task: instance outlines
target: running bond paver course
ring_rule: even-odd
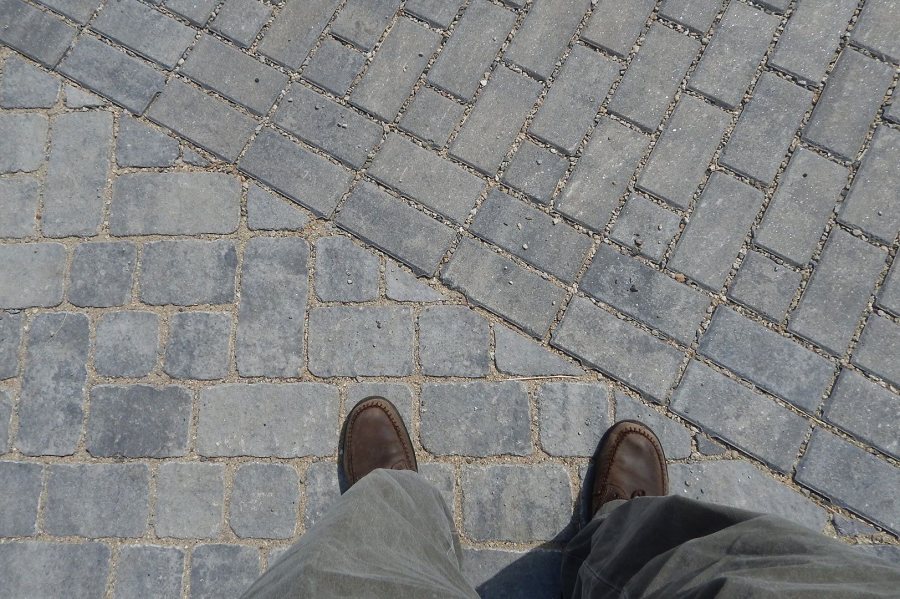
[[[0,596],[55,596],[63,586],[74,596],[235,596],[313,525],[339,494],[337,442],[343,414],[371,393],[392,399],[411,428],[422,474],[440,489],[462,534],[466,574],[484,596],[557,596],[560,555],[596,441],[614,419],[637,418],[656,428],[671,461],[672,492],[775,513],[886,555],[898,550],[900,360],[900,131],[897,117],[898,3],[891,0],[792,2],[785,0],[498,1],[0,0],[0,488]]]

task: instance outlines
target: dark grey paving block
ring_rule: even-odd
[[[841,221],[860,228],[887,243],[891,243],[900,229],[900,211],[896,210],[896,191],[900,186],[900,132],[885,126],[881,126],[877,128],[869,147],[863,156],[862,163],[856,175],[839,216]]]
[[[365,51],[370,51],[380,38],[392,18],[399,8],[400,0],[348,0],[344,5],[332,24],[331,31],[333,35],[355,45]]]
[[[140,283],[140,296],[142,302],[152,305],[172,304],[176,305],[221,304],[233,302],[237,260],[234,242],[227,240],[210,241],[186,239],[149,242],[144,245]]]
[[[474,0],[467,7],[437,59],[429,71],[427,81],[465,101],[471,101],[480,84],[514,25],[517,16],[513,12],[484,0]]]
[[[232,325],[232,316],[226,313],[198,312],[175,313],[170,320],[170,332],[164,360],[164,371],[173,378],[211,380],[223,378],[228,372],[230,338]]]
[[[721,9],[723,4],[723,0],[664,0],[661,5],[659,14],[663,17],[681,24],[695,32],[703,34],[708,31],[715,17]]]
[[[900,5],[894,0],[877,0],[866,4],[852,33],[852,40],[861,46],[896,63],[900,60],[900,41],[896,33],[896,24],[900,18]]]
[[[876,530],[873,526],[853,518],[847,517],[840,514],[833,514],[831,520],[836,532],[843,537],[854,537],[874,534]]]
[[[4,581],[4,591],[12,597],[35,596],[53,596],[63,589],[74,596],[102,596],[105,591],[110,559],[110,549],[105,544],[92,542],[82,543],[67,543],[11,541],[0,545],[0,576]],[[40,576],[31,576],[26,573],[40,572]]]
[[[494,455],[527,455],[532,452],[528,392],[521,382],[477,382],[468,383],[427,383],[423,385],[420,405],[421,439],[424,448],[435,455],[487,456]]]
[[[103,42],[87,35],[82,35],[66,58],[58,68],[59,72],[136,114],[142,114],[156,94],[162,90],[165,83],[165,75],[144,62],[110,46]]]
[[[405,18],[400,18],[395,24],[372,61],[362,79],[351,94],[351,102],[367,112],[385,121],[393,121],[402,105],[410,95],[412,89],[440,42],[440,35]]]
[[[295,69],[299,67],[315,44],[317,39],[337,8],[340,0],[311,0],[306,2],[287,3],[278,14],[261,41],[258,48],[260,53],[291,69]]]
[[[465,547],[463,551],[463,575],[482,597],[504,597],[510,599],[549,599],[557,596],[560,590],[561,554],[557,551],[535,549],[524,552],[490,549],[476,549]]]
[[[578,287],[608,305],[628,314],[651,328],[657,329],[686,345],[691,343],[710,303],[707,296],[642,263],[638,260],[620,253],[610,245],[601,244],[581,282]]]
[[[900,470],[886,462],[820,428],[815,428],[806,451],[799,464],[795,478],[801,484],[827,496],[834,503],[861,515],[896,534],[900,533],[900,500],[893,491],[900,485]]]
[[[554,333],[551,340],[551,344],[575,356],[586,363],[638,390],[658,402],[662,402],[668,389],[674,381],[683,358],[682,352],[648,333],[592,304],[589,300],[576,296],[570,304],[561,324]]]
[[[372,161],[368,174],[388,186],[426,206],[458,222],[464,221],[484,188],[483,180],[443,157],[424,149],[395,133],[390,135]]]
[[[498,371],[508,374],[527,376],[568,375],[577,376],[583,373],[582,369],[542,346],[530,338],[522,335],[502,325],[494,324],[494,343],[495,363]]]
[[[644,152],[649,144],[649,138],[607,117],[602,117],[566,185],[557,197],[556,207],[559,212],[596,231],[603,231],[619,201],[627,192],[627,186]]]
[[[39,10],[20,0],[0,0],[0,14],[5,25],[0,30],[0,41],[31,58],[51,68],[55,66],[68,48],[77,33],[76,29],[66,24],[62,19],[44,11]],[[63,4],[59,0],[53,3]]]
[[[666,458],[670,460],[687,458],[692,454],[691,439],[691,432],[686,426],[664,415],[652,407],[618,390],[615,395],[615,420],[619,421],[627,419],[642,422],[653,430],[657,435],[663,447]]]
[[[183,16],[196,25],[203,26],[207,21],[219,2],[219,0],[166,0],[166,7],[174,12]]]
[[[563,290],[538,275],[519,266],[510,259],[495,253],[479,242],[464,239],[441,274],[442,280],[451,287],[464,293],[470,301],[502,316],[528,333],[538,337],[543,336],[561,305],[564,295]]]
[[[473,233],[497,245],[542,270],[554,275],[567,282],[573,281],[592,245],[592,240],[586,235],[578,232],[572,227],[494,188],[489,193],[486,200],[480,207],[470,228]]]
[[[249,463],[240,465],[235,472],[230,504],[229,522],[234,533],[240,538],[262,538],[271,539],[292,537],[297,522],[300,480],[294,468],[285,464]]]
[[[763,389],[770,392],[811,413],[817,409],[833,375],[834,366],[823,357],[725,307],[718,307],[709,328],[701,339],[699,349],[702,354]]]
[[[42,4],[49,7],[79,23],[86,23],[100,3],[99,0],[37,0]]]
[[[571,456],[588,457],[593,455],[602,436],[612,423],[610,417],[610,396],[608,384],[602,383],[584,383],[551,382],[540,385],[537,392],[537,402],[540,445],[545,452],[553,456]]]
[[[803,148],[798,148],[792,156],[775,193],[767,208],[762,221],[754,235],[754,243],[798,266],[805,266],[813,254],[848,177],[848,169]]]
[[[488,321],[466,306],[434,306],[423,309],[418,319],[419,339],[419,360],[424,374],[434,376],[482,377],[488,375],[490,368],[490,331]]]
[[[341,197],[348,187],[352,177],[350,172],[313,153],[270,128],[265,128],[257,136],[239,163],[240,169],[287,196],[292,200],[308,208],[318,215],[326,216],[331,214]]]
[[[715,292],[721,288],[737,257],[744,238],[748,232],[762,205],[763,194],[750,186],[724,174],[715,171],[707,184],[669,262],[669,268],[684,273],[705,287]]]
[[[43,465],[36,463],[31,463],[7,461],[0,461],[0,484],[6,490],[0,497],[0,534],[5,537],[22,536],[33,536],[37,531],[37,525],[38,505],[42,487],[42,479]]]
[[[164,462],[160,466],[157,478],[157,492],[155,516],[155,531],[159,537],[189,538],[209,538],[218,536],[222,528],[225,487],[224,482],[225,464],[194,462]]]
[[[416,94],[399,123],[402,128],[435,147],[443,147],[448,140],[450,135],[463,116],[465,107],[424,86]]]
[[[318,383],[272,384],[227,384],[201,390],[197,432],[196,451],[201,455],[212,457],[220,456],[291,457],[332,455],[336,451],[339,428],[338,414],[340,399],[337,387]]]
[[[381,142],[383,133],[382,127],[350,109],[340,105],[326,97],[301,85],[294,83],[282,100],[274,116],[275,123],[310,144],[318,147],[354,168],[362,167],[368,155],[377,144]]]
[[[549,204],[559,181],[565,173],[569,165],[568,160],[563,156],[541,147],[527,139],[517,149],[503,175],[503,182],[525,193],[528,197],[541,204]]]
[[[127,464],[105,463],[101,464],[54,464],[49,467],[43,528],[48,534],[63,536],[106,537],[127,537],[142,536],[146,530],[149,510],[149,468],[144,464],[133,463]]]
[[[677,89],[700,46],[697,40],[655,23],[650,29],[639,51],[631,63],[608,106],[610,111],[634,123],[645,130],[652,131],[657,128]]]
[[[888,104],[884,107],[883,115],[884,119],[889,120],[896,123],[900,123],[900,101],[893,100]]]
[[[364,181],[353,190],[335,219],[340,226],[410,266],[418,274],[432,276],[455,236],[454,230],[388,194],[373,184]],[[405,231],[404,236],[393,234],[399,230]]]
[[[820,2],[799,2],[789,20],[769,61],[774,66],[801,79],[816,84],[821,82],[838,46],[841,37],[858,5],[851,0],[825,0]]]
[[[385,293],[387,298],[397,301],[410,302],[432,302],[441,300],[445,297],[424,281],[420,281],[415,275],[407,272],[392,260],[388,260],[385,269]]]
[[[23,317],[22,313],[8,313],[0,310],[0,380],[11,378],[17,375],[19,366],[18,353],[22,333]],[[9,414],[4,415],[0,414],[0,449],[4,448],[6,436],[2,433],[5,429]]]
[[[173,165],[179,156],[179,146],[178,141],[162,132],[132,117],[124,115],[119,119],[119,128],[116,140],[116,161],[119,166],[128,167],[168,167]]]
[[[299,207],[251,182],[247,197],[247,217],[248,227],[252,230],[282,230],[299,231],[309,223],[309,217]]]
[[[739,105],[770,43],[775,30],[781,22],[780,18],[740,3],[732,3],[717,26],[711,41],[704,51],[702,59],[690,78],[688,87],[732,110]]]
[[[896,458],[900,456],[900,398],[889,390],[870,381],[855,371],[843,369],[830,396],[825,405],[824,416],[828,421],[846,430],[865,443],[874,446],[885,453]]]
[[[237,597],[242,595],[253,583],[260,573],[259,551],[254,547],[222,544],[196,545],[192,552],[190,578],[191,597],[198,599],[214,599],[224,597]]]
[[[812,99],[811,92],[769,73],[764,73],[757,82],[752,98],[744,108],[733,132],[721,155],[720,163],[743,175],[767,185],[772,181]]]
[[[882,286],[878,294],[877,301],[878,305],[900,316],[900,262],[895,257],[893,265]]]
[[[27,335],[25,360],[18,405],[19,421],[16,446],[25,455],[69,455],[74,452],[81,435],[89,341],[88,318],[82,314],[61,312],[35,315]]]
[[[348,238],[343,236],[319,238],[316,243],[316,272],[315,283],[316,293],[321,301],[353,302],[376,300],[379,291],[380,261],[372,252],[360,247]]]
[[[551,0],[536,0],[531,6],[524,22],[504,52],[505,58],[539,79],[547,79],[553,71],[560,56],[571,39],[589,7],[589,0],[575,0],[564,2],[555,2]]]
[[[337,95],[342,96],[347,92],[351,83],[361,71],[366,60],[366,56],[358,51],[347,47],[332,38],[328,37],[321,44],[303,71],[303,78]]]
[[[665,200],[674,206],[686,210],[707,172],[711,160],[731,119],[730,115],[704,102],[685,95],[680,100],[655,146],[646,165],[637,179],[637,187]]]
[[[655,5],[654,0],[638,0],[623,4],[613,0],[602,0],[593,3],[593,14],[587,25],[581,32],[581,37],[589,43],[621,57],[627,57],[631,51],[633,46],[644,27]]]
[[[209,28],[240,46],[245,48],[249,47],[271,15],[273,9],[268,5],[258,0],[226,0],[210,24]]]
[[[490,81],[478,100],[450,148],[452,155],[491,177],[495,174],[538,97],[541,90],[540,84],[503,66],[498,66],[493,73]]]
[[[0,113],[0,173],[29,172],[37,170],[46,160],[44,148],[46,144],[48,128],[48,118],[42,114],[28,113]]]
[[[791,315],[789,329],[835,355],[840,357],[844,354],[883,269],[887,255],[879,249],[835,226],[832,231],[798,306]]]
[[[32,307],[50,307],[58,305],[62,300],[63,280],[66,258],[66,249],[60,243],[35,243],[33,244],[0,245],[0,308],[17,309]]]
[[[143,597],[180,597],[182,586],[182,576],[184,568],[184,552],[181,548],[146,545],[123,546],[118,553],[119,560],[113,594],[114,598]]]
[[[456,16],[464,0],[408,0],[404,6],[404,10],[408,13],[424,20],[437,27],[444,28],[448,27]]]
[[[146,375],[156,366],[159,346],[159,317],[152,312],[132,311],[116,311],[102,315],[96,325],[94,368],[101,376],[124,377],[140,377]]]
[[[37,178],[32,176],[4,179],[0,180],[0,213],[4,214],[0,222],[0,237],[15,238],[22,238],[34,235],[36,220],[36,214],[39,203],[39,183]]]
[[[336,306],[312,309],[309,315],[309,368],[312,373],[321,377],[344,376],[401,376],[413,374],[413,314],[410,308],[397,306],[383,307],[364,307]]]
[[[618,76],[621,65],[610,59],[581,45],[575,45],[528,130],[537,138],[552,145],[570,155],[574,154],[582,139],[592,124],[598,110],[614,81]]]
[[[196,33],[193,29],[137,0],[119,0],[107,4],[91,24],[91,28],[104,36],[169,69],[175,67],[187,48],[192,44]]]
[[[767,257],[751,250],[745,256],[735,278],[728,291],[728,297],[754,310],[778,323],[783,321],[794,295],[801,284],[801,275],[787,267],[779,264]]]
[[[571,522],[572,500],[568,474],[560,464],[540,464],[535,465],[467,465],[462,467],[461,479],[462,483],[463,530],[468,537],[476,541],[496,541],[529,542],[551,540]],[[519,508],[510,511],[507,497],[515,497]],[[523,513],[530,514],[528,518],[520,518]]]
[[[867,322],[852,359],[854,363],[866,370],[879,376],[896,386],[900,386],[900,326],[884,317],[871,315]]]
[[[681,218],[676,214],[652,202],[639,194],[632,194],[627,201],[622,211],[618,217],[610,235],[611,239],[631,248],[640,254],[656,262],[662,259],[669,244],[678,232],[680,228]]]
[[[84,307],[104,307],[119,306],[129,302],[133,281],[133,273],[136,261],[136,249],[133,244],[126,242],[103,242],[99,243],[81,243],[75,247],[69,274],[68,298],[73,305]]]
[[[59,95],[60,87],[59,79],[43,71],[13,53],[4,60],[2,81],[0,79],[0,107],[7,108],[50,108],[55,104]]]
[[[809,428],[807,420],[770,399],[745,387],[697,361],[692,361],[672,397],[671,409],[710,433],[757,457],[779,471],[789,473]]]

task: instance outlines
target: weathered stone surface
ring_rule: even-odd
[[[397,264],[388,259],[385,270],[386,296],[390,299],[397,301],[412,302],[432,302],[442,300],[444,296],[425,282],[420,280],[413,275],[405,271]]]
[[[750,250],[745,256],[728,292],[728,297],[759,312],[777,323],[783,321],[794,296],[801,283],[801,275],[787,267],[779,264],[763,255]]]
[[[166,15],[136,0],[118,0],[107,5],[91,23],[91,28],[108,38],[122,44],[137,53],[170,69],[175,67],[181,57],[194,40],[195,33],[193,29]]]
[[[419,358],[424,374],[435,376],[483,377],[489,373],[489,325],[485,319],[466,306],[435,306],[424,309],[418,318],[419,338]]]
[[[247,217],[248,227],[253,230],[279,230],[300,231],[309,221],[307,215],[297,206],[282,199],[259,186],[251,183],[247,195]]]
[[[34,243],[4,245],[0,246],[0,307],[8,309],[19,309],[31,307],[54,307],[62,301],[64,272],[66,260],[66,248],[60,243]]]
[[[722,0],[664,0],[661,5],[659,13],[662,17],[675,21],[687,27],[697,33],[706,33],[723,4]]]
[[[37,531],[37,525],[38,505],[41,493],[43,468],[42,464],[7,461],[0,461],[0,485],[5,491],[0,497],[0,535],[5,537],[22,536],[33,536]]]
[[[426,21],[437,27],[447,28],[456,16],[464,0],[408,0],[404,7],[405,11]]]
[[[857,6],[852,0],[824,0],[816,3],[799,3],[792,14],[770,59],[771,64],[801,79],[807,80],[815,84],[821,81],[839,43],[841,35],[846,29],[850,18]]]
[[[319,35],[332,16],[339,3],[339,0],[312,0],[308,2],[286,4],[264,35],[258,47],[260,53],[291,69],[299,67],[315,44]]]
[[[307,80],[332,93],[342,96],[347,92],[352,82],[361,72],[366,61],[365,55],[340,43],[331,38],[326,38],[312,57],[303,71],[303,77]]]
[[[310,463],[303,481],[303,490],[305,497],[305,511],[303,517],[305,529],[310,530],[328,510],[341,495],[338,478],[338,465],[331,461]],[[273,562],[271,555],[269,561],[270,567]]]
[[[48,129],[48,118],[42,114],[28,113],[0,113],[0,173],[29,172],[37,170],[43,161]]]
[[[155,517],[155,531],[159,537],[190,538],[211,538],[219,535],[222,528],[224,497],[225,492],[224,485],[225,468],[223,464],[215,464],[192,462],[172,462],[161,464],[157,478],[157,493]]]
[[[124,305],[130,300],[133,282],[133,273],[136,261],[136,249],[133,244],[125,242],[80,243],[74,250],[69,275],[68,297],[70,302],[76,306],[107,307]]]
[[[15,238],[24,238],[34,235],[36,220],[36,214],[39,203],[39,186],[37,178],[30,176],[6,179],[0,180],[0,215],[0,237]]]
[[[259,0],[226,0],[210,23],[210,28],[242,47],[249,47],[271,15],[273,9]]]
[[[669,245],[680,229],[681,219],[678,215],[652,202],[642,195],[632,194],[626,202],[624,207],[618,217],[610,235],[611,239],[629,247],[638,253],[656,262],[662,259]]]
[[[28,597],[54,596],[63,588],[73,596],[102,596],[105,591],[110,559],[110,549],[105,544],[92,542],[82,543],[55,543],[43,541],[15,541],[0,544],[0,576],[4,581],[4,592],[13,597]],[[40,572],[41,576],[33,576],[33,572]]]
[[[504,173],[503,181],[512,187],[520,190],[531,199],[542,204],[549,204],[560,179],[565,173],[570,163],[564,157],[537,145],[526,139],[517,149]]]
[[[123,546],[119,551],[119,562],[113,592],[115,598],[161,596],[166,597],[178,597],[181,593],[185,554],[180,548],[147,545]]]
[[[77,33],[76,29],[66,24],[62,19],[51,14],[37,9],[21,0],[1,0],[0,5],[0,13],[6,26],[0,29],[0,41],[45,65],[51,67],[55,66],[68,48]]]
[[[428,88],[423,87],[417,92],[399,123],[402,128],[435,147],[443,147],[447,142],[451,134],[463,116],[465,107]]]
[[[540,79],[547,79],[554,69],[557,61],[588,9],[588,0],[574,0],[570,2],[556,2],[545,0],[537,0],[531,7],[525,20],[505,51],[506,58],[521,67],[527,72]]]
[[[335,306],[311,309],[309,316],[309,369],[315,375],[324,377],[337,376],[403,376],[413,373],[413,317],[411,309],[406,307],[363,307]]]
[[[862,12],[855,28],[852,33],[852,39],[863,47],[896,63],[900,60],[900,44],[894,26],[900,16],[900,7],[894,0],[878,0],[867,5]]]
[[[243,594],[260,574],[260,562],[258,550],[254,547],[235,545],[212,544],[195,546],[192,553],[190,574],[191,596],[200,599],[214,599],[224,597],[237,597]]]
[[[316,243],[316,295],[323,301],[358,302],[376,299],[378,294],[380,267],[378,258],[370,252],[358,246],[349,239],[342,236],[320,238]]]
[[[602,436],[612,423],[610,417],[610,397],[608,385],[591,383],[548,382],[543,384],[538,388],[537,399],[540,445],[543,450],[553,456],[573,456],[588,457],[593,455]]]
[[[293,536],[296,523],[299,499],[299,479],[296,472],[291,466],[283,464],[258,464],[250,463],[239,466],[234,476],[234,487],[231,497],[229,522],[236,535],[242,538],[289,538]]]
[[[152,312],[132,311],[122,311],[104,314],[97,323],[96,329],[94,368],[100,375],[118,377],[138,377],[146,375],[156,366],[159,342],[159,317]]]
[[[215,304],[231,303],[234,299],[235,273],[237,262],[236,249],[233,242],[226,240],[206,241],[187,239],[151,242],[144,244],[140,282],[140,297],[144,303],[155,305],[173,304],[178,305]]]
[[[18,356],[19,347],[22,334],[23,317],[22,313],[8,313],[0,310],[0,380],[11,378],[17,375],[19,365]],[[6,436],[0,432],[0,448]],[[0,415],[0,423],[4,420]]]
[[[495,353],[495,362],[498,370],[507,374],[528,376],[567,375],[577,376],[583,373],[582,369],[537,343],[532,339],[515,332],[509,328],[495,323],[494,327]]]
[[[887,318],[871,314],[867,321],[853,357],[853,362],[864,369],[881,377],[896,386],[900,387],[900,326]]]
[[[170,320],[170,333],[164,356],[164,371],[173,378],[189,379],[216,380],[225,376],[228,370],[232,316],[227,313],[199,312],[184,312],[174,314]]]
[[[463,575],[482,597],[501,597],[509,599],[548,599],[556,597],[559,593],[562,555],[558,552],[538,549],[524,552],[489,549],[479,549],[463,548]]]
[[[382,35],[389,22],[399,7],[400,0],[349,0],[343,6],[337,17],[332,24],[332,34],[367,51],[371,51],[376,43]]]
[[[872,382],[853,370],[843,369],[830,396],[825,405],[824,416],[828,421],[846,430],[863,441],[876,447],[895,458],[900,457],[900,401],[897,395],[887,389]]]
[[[56,103],[60,89],[60,81],[55,77],[39,69],[16,55],[11,55],[4,61],[2,81],[0,79],[0,107],[7,108],[50,108]]]
[[[178,141],[158,130],[130,116],[122,116],[119,121],[119,128],[116,143],[116,161],[118,165],[126,167],[165,167],[172,166],[178,157],[179,151]]]
[[[843,222],[860,228],[886,243],[890,243],[900,230],[900,211],[893,209],[896,198],[896,191],[900,186],[900,132],[883,125],[877,128],[869,147],[865,153],[842,208],[839,217]]]
[[[593,16],[581,33],[581,37],[589,43],[623,58],[628,56],[654,7],[654,0],[638,0],[624,4],[619,3],[614,0],[602,0],[593,3]]]

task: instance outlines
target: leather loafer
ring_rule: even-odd
[[[396,407],[387,399],[380,397],[368,397],[359,402],[348,414],[341,437],[340,448],[342,456],[342,467],[349,487],[374,470],[379,468],[417,471],[417,464],[413,447],[406,427]]]

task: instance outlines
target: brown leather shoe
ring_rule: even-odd
[[[380,397],[370,397],[362,400],[348,414],[341,437],[340,447],[344,474],[350,487],[372,471],[379,468],[417,471],[417,464],[412,444],[408,432],[396,407],[387,399]]]
[[[607,431],[599,445],[594,464],[594,477],[591,496],[591,516],[595,515],[602,505],[610,501],[621,499],[626,500],[641,496],[659,496],[667,494],[668,488],[667,468],[663,449],[657,437],[651,429],[639,422],[631,420],[625,420],[617,423]]]

